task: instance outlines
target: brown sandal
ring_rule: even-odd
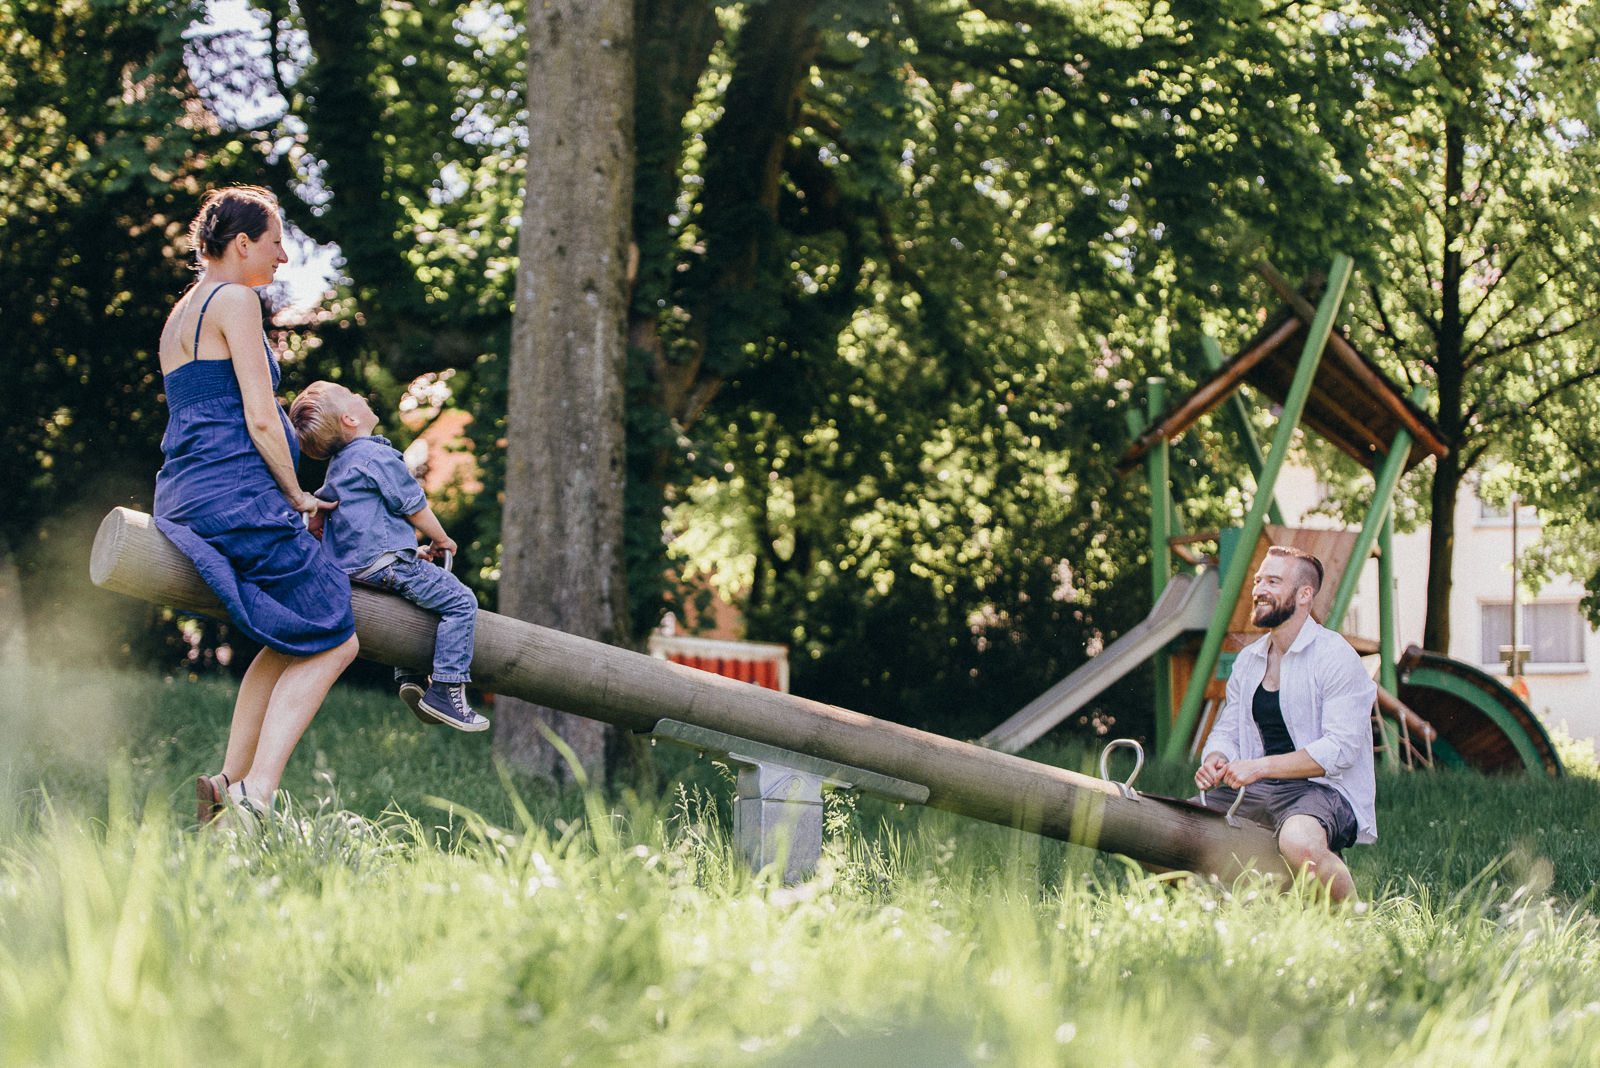
[[[213,776],[201,776],[197,778],[195,787],[198,804],[198,823],[203,828],[216,820],[224,810],[226,802],[226,789],[232,785],[225,773],[219,773],[219,777],[223,780],[223,787],[220,792]]]

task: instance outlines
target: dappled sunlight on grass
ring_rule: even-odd
[[[794,888],[740,870],[703,799],[686,790],[671,807],[612,811],[593,798],[590,815],[557,829],[535,824],[508,829],[457,814],[464,830],[444,849],[423,823],[398,815],[377,823],[346,812],[290,810],[263,835],[183,832],[157,803],[96,833],[64,821],[12,839],[0,881],[0,1005],[6,1062],[33,1064],[163,1064],[226,1061],[273,1048],[280,1063],[350,1064],[525,1063],[808,1063],[812,1052],[881,1048],[883,1034],[900,1035],[908,1052],[939,1036],[943,1064],[1083,1061],[1232,1063],[1573,1063],[1600,1038],[1594,995],[1595,923],[1542,897],[1484,879],[1446,898],[1423,891],[1384,898],[1364,913],[1330,909],[1314,895],[1272,895],[1078,867],[1045,893],[1024,865],[982,872],[965,859],[967,840],[992,833],[967,826],[941,837],[931,824],[884,847],[850,831],[833,839],[816,877]]]
[[[418,725],[386,694],[340,692],[321,716],[322,739],[297,759],[296,789],[264,832],[192,831],[184,761],[207,758],[227,715],[226,687],[172,699],[161,680],[125,681],[129,758],[108,757],[96,783],[86,769],[56,780],[48,746],[34,748],[0,826],[0,1063],[38,1065],[265,1063],[290,1065],[911,1064],[1580,1064],[1600,1045],[1600,941],[1581,895],[1559,891],[1563,855],[1483,834],[1438,829],[1464,806],[1522,806],[1543,818],[1592,801],[1587,783],[1520,783],[1448,776],[1384,779],[1392,845],[1353,852],[1362,884],[1380,893],[1365,911],[1331,909],[1318,895],[1148,876],[1119,859],[936,812],[832,799],[823,864],[797,887],[742,868],[729,840],[723,771],[687,755],[659,797],[542,792],[495,770],[486,754]],[[377,797],[384,770],[418,800]],[[1401,866],[1405,853],[1423,853],[1422,867]],[[1457,856],[1479,865],[1459,879]]]

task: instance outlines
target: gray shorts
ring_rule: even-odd
[[[1330,849],[1337,855],[1355,843],[1358,831],[1356,817],[1348,801],[1335,789],[1325,784],[1302,779],[1263,779],[1249,785],[1237,815],[1277,831],[1290,816],[1307,815],[1316,818],[1325,831]],[[1206,791],[1204,805],[1214,810],[1226,812],[1237,798],[1237,791],[1225,784]]]

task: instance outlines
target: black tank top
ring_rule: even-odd
[[[1280,691],[1268,691],[1263,684],[1255,692],[1252,703],[1252,714],[1261,734],[1266,755],[1283,755],[1295,752],[1295,746],[1284,721],[1281,709]]]

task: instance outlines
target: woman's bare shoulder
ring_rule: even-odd
[[[231,316],[237,314],[250,314],[259,319],[261,315],[261,302],[255,291],[244,285],[235,283],[223,283],[215,286],[195,284],[177,299],[166,320],[163,335],[186,325],[191,328],[203,322],[210,322],[214,315]]]
[[[190,289],[175,302],[164,322],[159,341],[159,354],[164,372],[176,365],[189,359],[191,355],[185,351],[181,339],[184,324],[193,320],[189,303],[194,290]]]
[[[247,286],[237,283],[225,283],[218,287],[210,299],[210,307],[212,311],[220,311],[230,317],[241,314],[249,315],[259,321],[262,316],[262,303],[256,291]]]

